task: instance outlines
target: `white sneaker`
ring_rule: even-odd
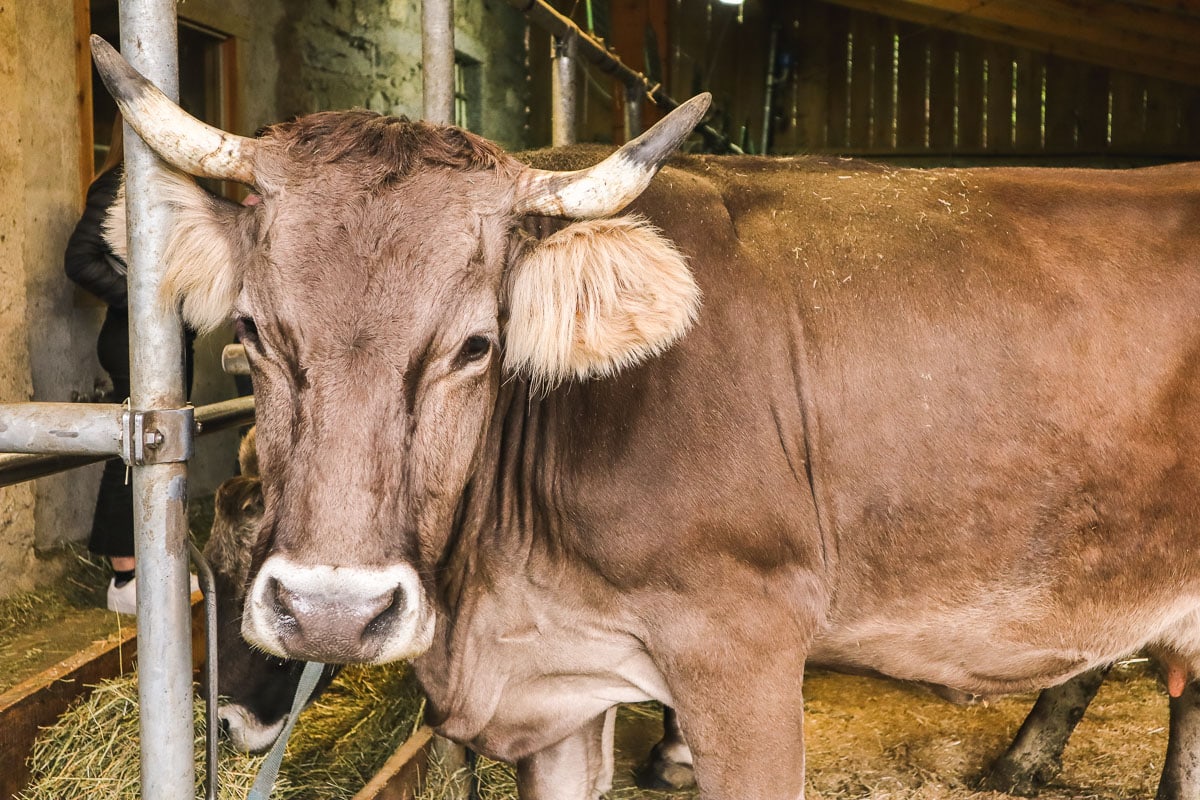
[[[137,604],[136,599],[136,577],[118,587],[115,578],[111,579],[107,592],[107,605],[108,609],[117,613],[132,615],[136,615]],[[189,593],[193,594],[199,591],[199,583],[196,574],[189,574]]]
[[[109,610],[121,614],[136,615],[136,577],[118,587],[116,584],[116,578],[111,578],[107,592],[107,606]]]

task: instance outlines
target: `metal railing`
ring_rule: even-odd
[[[576,78],[575,57],[584,58],[625,88],[624,119],[626,140],[633,139],[642,132],[641,108],[643,100],[648,99],[666,112],[681,104],[664,91],[662,85],[624,63],[617,54],[608,49],[602,40],[587,33],[570,19],[557,11],[544,0],[508,0],[509,4],[554,36],[553,53],[556,62],[553,71],[553,144],[557,146],[574,142],[575,99],[574,82]],[[725,136],[706,124],[696,127],[709,147],[715,151],[742,154],[742,150]]]

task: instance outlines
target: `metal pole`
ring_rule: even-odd
[[[424,118],[430,122],[449,125],[454,123],[454,65],[455,61],[453,11],[453,0],[423,0],[422,7],[423,112]]]
[[[637,137],[643,130],[642,108],[644,93],[640,87],[625,87],[624,118],[625,138],[627,142]]]
[[[47,455],[25,454],[17,442],[19,429],[31,424],[23,418],[39,416],[47,405],[56,415],[61,411],[65,418],[59,421],[60,426],[78,426],[81,430],[96,420],[107,427],[110,415],[118,420],[125,410],[122,406],[104,405],[23,403],[0,405],[0,428],[8,428],[14,435],[0,429],[0,488],[106,460],[124,449],[118,444],[97,454],[81,454],[92,452],[79,444],[87,436],[73,437],[73,427],[60,427],[59,432],[67,435],[53,437],[54,441],[36,451]],[[203,435],[254,422],[254,398],[247,396],[195,408],[194,423],[198,434]]]
[[[552,38],[552,107],[553,111],[552,124],[552,145],[557,147],[576,143],[576,71],[575,47],[576,37],[569,32],[561,37],[556,36]]]
[[[191,654],[186,505],[187,499],[187,462],[133,464],[135,551],[137,559],[138,657],[141,752],[141,796],[147,800],[176,800],[194,795]],[[185,406],[182,327],[177,314],[160,306],[158,296],[169,227],[169,211],[152,190],[153,174],[163,166],[127,123],[125,157],[129,251],[129,296],[131,356],[131,411],[172,410]],[[120,0],[121,51],[130,64],[177,102],[179,96],[176,0]]]

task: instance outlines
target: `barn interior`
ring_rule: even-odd
[[[680,102],[703,90],[714,95],[705,133],[684,144],[692,152],[864,159],[904,167],[1046,166],[1121,169],[1200,159],[1200,3],[1182,0],[460,0],[453,3],[453,122],[516,152],[572,142],[619,145],[666,114],[665,97]],[[91,62],[88,35],[121,40],[119,0],[44,0],[0,6],[0,91],[6,99],[0,119],[0,275],[0,403],[119,403],[94,350],[106,307],[63,273],[63,250],[83,208],[85,193],[109,153],[116,109]],[[130,669],[133,622],[104,609],[105,566],[85,554],[102,466],[59,463],[30,472],[28,456],[0,455],[0,799],[19,796],[37,767],[27,761],[36,731],[89,693],[87,686]],[[181,105],[199,119],[249,137],[263,126],[315,111],[354,108],[421,119],[423,110],[422,0],[187,0],[176,7]],[[812,683],[809,750],[810,797],[997,798],[1006,795],[978,789],[979,774],[1011,739],[1034,696],[959,708],[914,690],[866,679],[820,674]],[[1118,666],[1064,757],[1065,768],[1041,794],[1045,797],[1139,798],[1153,794],[1166,742],[1166,700],[1154,667],[1137,657]],[[202,540],[211,524],[214,491],[234,473],[240,428],[236,419],[199,437],[187,467],[191,531]],[[234,333],[229,327],[198,338],[191,402],[199,408],[234,400],[247,390],[221,364]],[[621,797],[642,796],[629,775],[656,737],[654,710],[623,716]],[[571,21],[596,47],[569,51],[545,26],[546,8]],[[562,52],[570,55],[568,104],[555,82]],[[208,189],[241,201],[244,187],[210,181]],[[509,797],[508,776],[478,796]],[[338,796],[361,796],[359,785]]]

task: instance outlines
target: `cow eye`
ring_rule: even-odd
[[[244,316],[238,316],[235,321],[235,328],[237,340],[244,344],[256,347],[259,345],[259,339],[257,326],[252,318]]]
[[[488,337],[480,335],[474,335],[468,337],[465,341],[460,352],[460,359],[464,362],[473,362],[478,361],[488,355],[491,349],[491,341]]]

